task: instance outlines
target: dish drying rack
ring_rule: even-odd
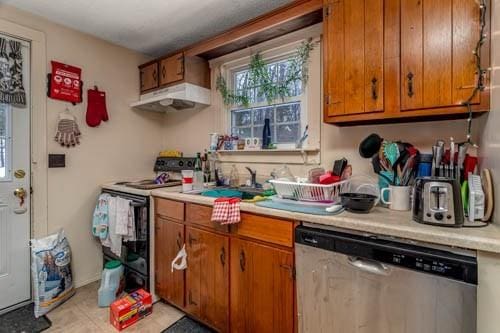
[[[340,194],[349,190],[350,180],[349,179],[328,185],[307,183],[300,183],[291,181],[275,180],[268,180],[273,186],[279,198],[289,200],[316,203],[323,203],[328,204],[340,202]]]

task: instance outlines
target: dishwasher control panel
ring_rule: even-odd
[[[296,243],[339,253],[352,257],[357,257],[392,265],[424,273],[436,275],[472,284],[477,284],[477,262],[476,258],[421,246],[403,243],[395,241],[345,233],[329,230],[313,228],[305,226],[298,226],[295,231],[295,239]]]

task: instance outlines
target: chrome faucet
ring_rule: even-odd
[[[248,167],[246,167],[246,168],[249,172],[251,176],[251,186],[252,188],[256,188],[257,186],[256,177],[257,171],[255,170],[253,170]]]

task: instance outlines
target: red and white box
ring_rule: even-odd
[[[120,331],[132,325],[141,319],[152,313],[152,295],[142,289],[140,289],[113,302],[110,306],[110,322],[116,329]]]

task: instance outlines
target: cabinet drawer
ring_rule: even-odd
[[[155,214],[160,215],[160,216],[177,220],[182,221],[184,220],[184,203],[182,202],[175,201],[157,198],[155,198]]]
[[[291,221],[282,220],[269,217],[262,216],[245,213],[241,213],[241,222],[235,226],[235,233],[239,235],[275,244],[289,247],[293,247],[293,231],[294,223]]]
[[[211,222],[212,211],[212,207],[206,206],[190,203],[186,203],[186,222],[197,225],[209,228],[215,230],[225,232],[229,232],[229,227],[226,225],[222,225],[216,222]]]

